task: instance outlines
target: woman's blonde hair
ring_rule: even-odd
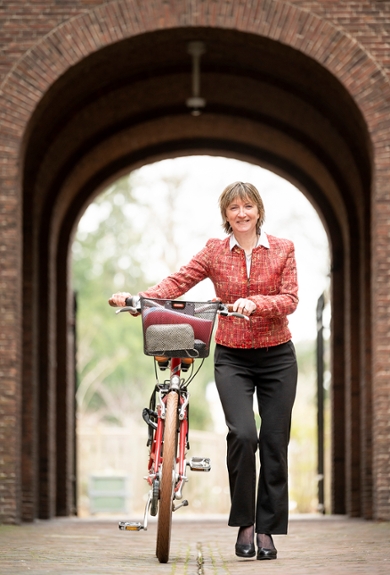
[[[219,198],[219,203],[222,219],[222,226],[224,230],[228,234],[232,232],[232,228],[226,218],[226,210],[231,203],[238,198],[244,201],[244,200],[248,199],[254,203],[257,206],[259,214],[256,231],[259,234],[265,218],[265,212],[263,202],[259,193],[256,187],[250,183],[234,182],[225,188]]]

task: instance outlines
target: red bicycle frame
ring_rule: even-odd
[[[178,452],[176,460],[178,464],[178,478],[175,484],[175,494],[179,494],[182,488],[183,483],[186,479],[185,474],[188,431],[188,412],[187,408],[188,400],[188,394],[179,388],[178,390],[168,390],[160,396],[160,403],[157,407],[157,427],[154,433],[151,446],[148,467],[149,474],[147,478],[148,483],[152,486],[154,480],[163,460],[163,449],[165,417],[165,409],[168,393],[179,393],[179,431]],[[181,358],[171,358],[170,369],[171,380],[173,375],[180,376],[181,368]]]

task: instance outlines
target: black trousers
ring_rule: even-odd
[[[291,415],[296,393],[297,371],[294,344],[290,341],[277,346],[255,349],[236,349],[217,345],[215,352],[215,379],[228,428],[227,443],[227,464],[229,475],[231,506],[229,526],[248,526],[255,523],[255,533],[287,534],[288,516],[288,471],[287,452],[290,435]],[[253,399],[256,392],[261,423],[259,436],[256,426],[253,409]],[[260,466],[256,503],[256,451],[259,446]]]

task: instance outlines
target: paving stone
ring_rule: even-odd
[[[116,518],[91,519],[68,518],[37,522],[20,526],[0,526],[0,575],[53,575],[106,575],[127,573],[141,575],[154,573],[174,575],[251,575],[257,573],[298,575],[353,575],[357,574],[386,575],[390,574],[390,522],[371,522],[339,516],[296,516],[291,519],[289,536],[274,536],[279,558],[275,561],[262,561],[239,559],[234,554],[236,529],[228,528],[226,517],[185,517],[184,513],[180,516],[174,516],[169,564],[160,564],[155,556],[156,520],[150,521],[147,532],[123,532],[118,529]]]

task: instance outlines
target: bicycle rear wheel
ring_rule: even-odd
[[[156,554],[160,563],[168,563],[170,546],[173,503],[175,474],[174,473],[176,462],[177,435],[178,407],[178,394],[175,392],[170,392],[167,398],[165,422],[163,452],[163,461],[160,476],[160,497],[157,528],[157,533]]]

